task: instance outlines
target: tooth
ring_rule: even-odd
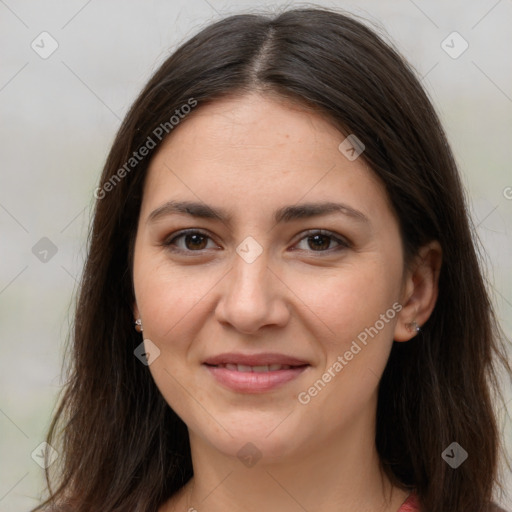
[[[269,365],[269,370],[272,371],[280,370],[282,367],[282,365],[278,364],[273,364]]]
[[[282,368],[280,369],[286,370],[291,368],[291,366],[289,365],[282,365]]]
[[[252,371],[252,367],[247,365],[239,365],[241,364],[237,365],[237,370],[241,372],[250,372]]]
[[[238,369],[236,364],[226,363],[228,364],[222,365],[227,369],[233,371],[237,371]]]
[[[269,366],[267,365],[264,365],[260,366],[253,366],[252,369],[255,372],[268,372],[269,370]]]

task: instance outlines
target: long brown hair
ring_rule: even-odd
[[[439,240],[443,251],[437,305],[419,336],[407,343],[395,343],[379,386],[376,444],[385,471],[397,486],[416,489],[424,512],[484,511],[492,499],[498,476],[499,433],[494,405],[500,396],[497,375],[498,362],[512,373],[480,266],[477,240],[470,223],[460,176],[435,110],[412,70],[392,46],[355,18],[329,8],[288,9],[273,15],[247,14],[231,16],[210,25],[179,47],[159,68],[134,103],[121,125],[103,170],[89,240],[88,255],[80,285],[72,335],[71,359],[63,394],[48,435],[49,444],[60,446],[61,457],[47,473],[50,498],[43,504],[68,502],[74,512],[154,511],[188,481],[193,473],[187,427],[162,398],[148,370],[133,354],[141,339],[133,327],[132,254],[146,171],[164,136],[172,136],[171,115],[196,100],[196,108],[222,97],[256,90],[283,97],[322,114],[346,134],[353,133],[365,144],[364,159],[383,183],[399,220],[406,262],[428,241]],[[440,455],[454,441],[470,453],[466,461],[455,470]],[[147,145],[152,140],[150,155],[135,162],[129,159]]]

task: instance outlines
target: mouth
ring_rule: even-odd
[[[253,366],[241,364],[225,363],[224,364],[212,365],[206,365],[214,368],[224,368],[231,371],[246,372],[264,373],[277,371],[284,370],[288,370],[292,368],[300,368],[304,366],[310,366],[306,364],[294,366],[290,365],[282,364],[258,365]]]
[[[232,354],[222,354],[208,359],[202,364],[220,385],[233,391],[244,393],[264,393],[285,385],[295,379],[312,365],[303,360],[281,354],[261,354],[247,355],[230,353]]]

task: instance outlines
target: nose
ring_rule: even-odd
[[[263,327],[267,326],[282,327],[289,321],[290,312],[287,297],[287,288],[278,276],[275,270],[269,268],[265,250],[256,260],[249,263],[235,253],[233,266],[224,278],[222,292],[215,311],[217,320],[221,323],[230,325],[244,334],[254,334]]]

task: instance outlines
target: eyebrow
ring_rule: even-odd
[[[274,220],[276,224],[325,215],[335,213],[342,214],[360,222],[366,223],[370,223],[369,219],[361,212],[345,204],[332,202],[322,202],[318,203],[305,203],[297,205],[291,205],[282,207],[274,212]],[[170,200],[150,213],[147,219],[147,223],[154,222],[166,216],[177,214],[184,214],[199,218],[218,220],[230,226],[232,220],[232,216],[227,210],[217,207],[213,207],[201,202]]]

